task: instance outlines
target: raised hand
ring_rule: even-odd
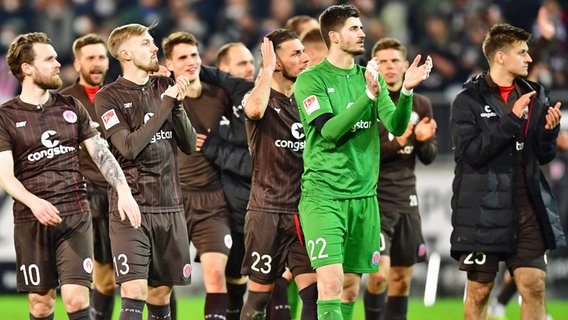
[[[531,102],[532,97],[536,94],[536,91],[531,91],[519,97],[515,102],[513,106],[512,111],[517,117],[522,118],[527,116],[528,114],[528,106]]]
[[[381,90],[380,85],[378,82],[378,74],[379,74],[377,58],[373,57],[368,63],[366,67],[365,76],[368,91],[376,97],[379,95]]]
[[[544,5],[540,7],[538,12],[537,19],[538,26],[541,34],[545,39],[550,40],[554,37],[556,33],[556,29],[554,23],[551,18],[548,8]]]
[[[263,66],[263,68],[267,68],[272,70],[274,71],[276,67],[276,62],[277,60],[272,41],[268,38],[264,36],[261,46],[261,51]]]
[[[417,55],[412,63],[407,70],[405,74],[404,80],[403,87],[408,90],[414,89],[416,87],[426,79],[428,78],[433,66],[432,58],[428,55],[425,62],[423,65],[419,66],[418,65],[421,59],[421,55]]]
[[[181,75],[176,78],[176,83],[174,86],[168,87],[164,93],[166,95],[176,99],[181,102],[185,97],[189,88],[190,84],[190,83],[189,79],[185,76]]]
[[[546,116],[545,115],[546,121],[545,129],[550,130],[554,129],[554,128],[560,124],[560,122],[562,114],[560,110],[561,104],[560,102],[557,102],[554,107],[549,107],[547,115]]]

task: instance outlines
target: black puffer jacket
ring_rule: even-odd
[[[201,153],[221,169],[221,177],[229,212],[230,227],[233,232],[244,233],[244,222],[250,193],[252,172],[252,161],[248,147],[244,112],[241,102],[245,94],[253,88],[254,82],[233,76],[216,68],[208,66],[202,66],[200,74],[201,81],[214,84],[223,88],[229,97],[230,103],[226,112],[228,123],[221,123],[218,135],[213,132],[209,133],[202,147]]]
[[[453,231],[451,237],[451,255],[457,260],[463,252],[481,251],[500,254],[516,252],[518,221],[514,186],[517,178],[516,157],[516,136],[523,121],[512,113],[504,114],[500,104],[492,93],[485,79],[485,73],[467,82],[452,103],[450,124],[456,165],[451,204]],[[551,161],[556,156],[556,138],[558,134],[558,126],[553,130],[545,130],[545,117],[550,104],[542,86],[522,79],[517,79],[516,84],[524,94],[533,90],[537,92],[530,105],[527,134],[524,143],[524,155],[526,186],[540,225],[546,247],[550,249],[566,246],[566,242],[557,211],[557,206],[542,172],[540,166]]]

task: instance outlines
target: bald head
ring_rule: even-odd
[[[250,80],[254,80],[255,71],[254,60],[253,56],[249,49],[243,43],[228,43],[219,49],[217,56],[217,65],[220,70],[227,72],[235,76]]]

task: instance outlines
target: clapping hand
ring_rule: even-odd
[[[418,65],[421,59],[421,55],[417,55],[413,62],[406,71],[404,79],[403,87],[408,90],[412,90],[429,77],[431,71],[433,67],[432,57],[427,56],[425,63],[419,67]]]
[[[368,63],[366,67],[365,77],[367,85],[367,90],[377,98],[381,91],[380,85],[378,81],[378,74],[379,74],[377,58],[373,57]]]
[[[181,102],[185,97],[188,91],[190,85],[190,81],[189,80],[186,76],[181,75],[177,77],[176,78],[176,83],[175,85],[168,88],[164,93],[166,95],[176,99]]]

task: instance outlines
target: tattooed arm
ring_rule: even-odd
[[[131,193],[131,191],[123,172],[118,163],[106,145],[105,141],[98,135],[93,136],[93,137],[83,141],[82,145],[89,153],[91,157],[105,178],[112,187],[115,188],[118,194],[118,207],[121,218],[123,221],[127,216],[133,228],[139,228],[141,221],[141,216],[139,208]]]

